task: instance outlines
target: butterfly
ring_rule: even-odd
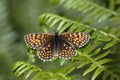
[[[76,55],[77,53],[76,47],[77,48],[79,48],[85,46],[88,42],[90,38],[90,35],[83,32],[75,32],[71,33],[67,32],[65,32],[61,34],[60,35],[56,33],[55,34],[43,33],[36,33],[28,34],[24,36],[24,39],[27,45],[31,48],[36,50],[38,55],[40,59],[44,61],[48,61],[52,59],[56,56],[58,56],[60,58],[70,59],[71,57]]]

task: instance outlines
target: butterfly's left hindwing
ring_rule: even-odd
[[[42,47],[37,49],[37,53],[40,59],[44,61],[48,61],[52,59],[55,55],[54,54],[54,47],[53,47],[55,44],[53,39],[52,39],[46,43],[42,45]]]
[[[52,34],[45,34],[37,33],[39,34],[32,33],[34,34],[28,34],[24,36],[25,41],[27,45],[33,49],[39,48],[39,47],[50,40],[53,36]]]

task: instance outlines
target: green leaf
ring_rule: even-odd
[[[18,63],[17,68],[16,68],[17,70],[16,70],[16,72],[19,72],[28,65],[27,64],[25,65],[22,63],[20,66]],[[19,67],[19,68],[18,67]],[[17,69],[18,68],[18,69]],[[16,74],[16,73],[15,74]],[[19,74],[19,73],[18,74]]]
[[[119,42],[115,40],[114,40],[110,42],[106,45],[105,46],[103,49],[107,49],[111,47],[115,44]]]
[[[61,61],[60,65],[62,66],[66,61],[66,59],[61,59]]]
[[[80,64],[77,68],[79,68],[83,67],[91,62],[89,61],[85,60],[87,61],[85,61],[81,63]]]
[[[64,24],[65,26],[66,22],[61,21],[59,25],[58,26],[57,31],[59,31],[63,26]]]
[[[103,80],[107,80],[106,79],[109,75],[109,73],[105,71],[104,72],[102,78]]]
[[[95,80],[97,76],[101,74],[104,70],[104,68],[102,67],[98,67],[95,71],[93,75],[92,76],[91,80]]]
[[[40,69],[37,67],[35,68],[32,69],[34,70],[29,71],[26,76],[25,79],[29,78],[33,73],[38,71]]]
[[[61,5],[65,7],[67,9],[73,9],[77,11],[75,12],[79,11],[83,13],[83,14],[88,13],[90,14],[86,14],[86,17],[92,17],[93,20],[94,18],[94,22],[96,20],[100,22],[105,20],[112,15],[120,15],[114,11],[108,9],[104,7],[98,5],[92,2],[93,1],[86,0],[82,1],[84,0],[60,0],[59,4],[60,2],[60,6]],[[84,5],[85,4],[87,5]]]
[[[94,63],[88,68],[87,68],[83,74],[83,76],[84,76],[89,73],[91,72],[98,67],[98,65]]]
[[[96,60],[98,60],[105,57],[106,56],[112,51],[110,50],[107,51],[101,54],[94,58]]]
[[[99,48],[95,50],[94,51],[90,56],[94,56],[98,54],[101,50],[101,48]]]
[[[88,68],[86,69],[83,75],[84,76],[90,72],[94,70],[98,67],[104,64],[112,61],[111,59],[102,59],[94,63]]]
[[[78,28],[80,26],[77,24],[72,24],[72,25],[69,29],[69,30],[67,31],[72,32]]]
[[[69,23],[64,24],[64,27],[58,31],[60,32],[58,33],[62,33],[63,32],[73,24],[71,23],[67,22]]]
[[[46,72],[42,71],[39,71],[41,72],[38,72],[34,75],[36,76],[33,76],[32,80],[36,80],[41,78],[39,77],[42,77],[42,74],[46,75],[44,73]]]
[[[24,70],[23,68],[20,72],[19,70],[18,76],[20,76],[26,71],[32,68],[32,66],[27,66],[29,67],[24,67]]]
[[[81,32],[86,29],[86,26],[79,24],[79,26],[74,30],[78,32],[81,31]]]
[[[97,38],[96,37],[98,36],[99,32],[97,30],[92,34],[91,39]]]
[[[111,59],[104,58],[106,59],[102,59],[97,61],[97,65],[102,65],[106,63],[114,61]]]

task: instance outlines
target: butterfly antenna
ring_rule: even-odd
[[[56,30],[52,28],[47,25],[45,26],[48,28],[50,28],[48,29],[52,31],[56,34],[58,34],[58,30],[57,32]]]

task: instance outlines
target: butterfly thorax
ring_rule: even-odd
[[[57,56],[58,56],[59,50],[59,48],[58,48],[60,44],[59,43],[60,39],[58,34],[56,33],[54,37],[54,41],[53,39],[54,43],[53,45],[54,49],[54,55]]]

